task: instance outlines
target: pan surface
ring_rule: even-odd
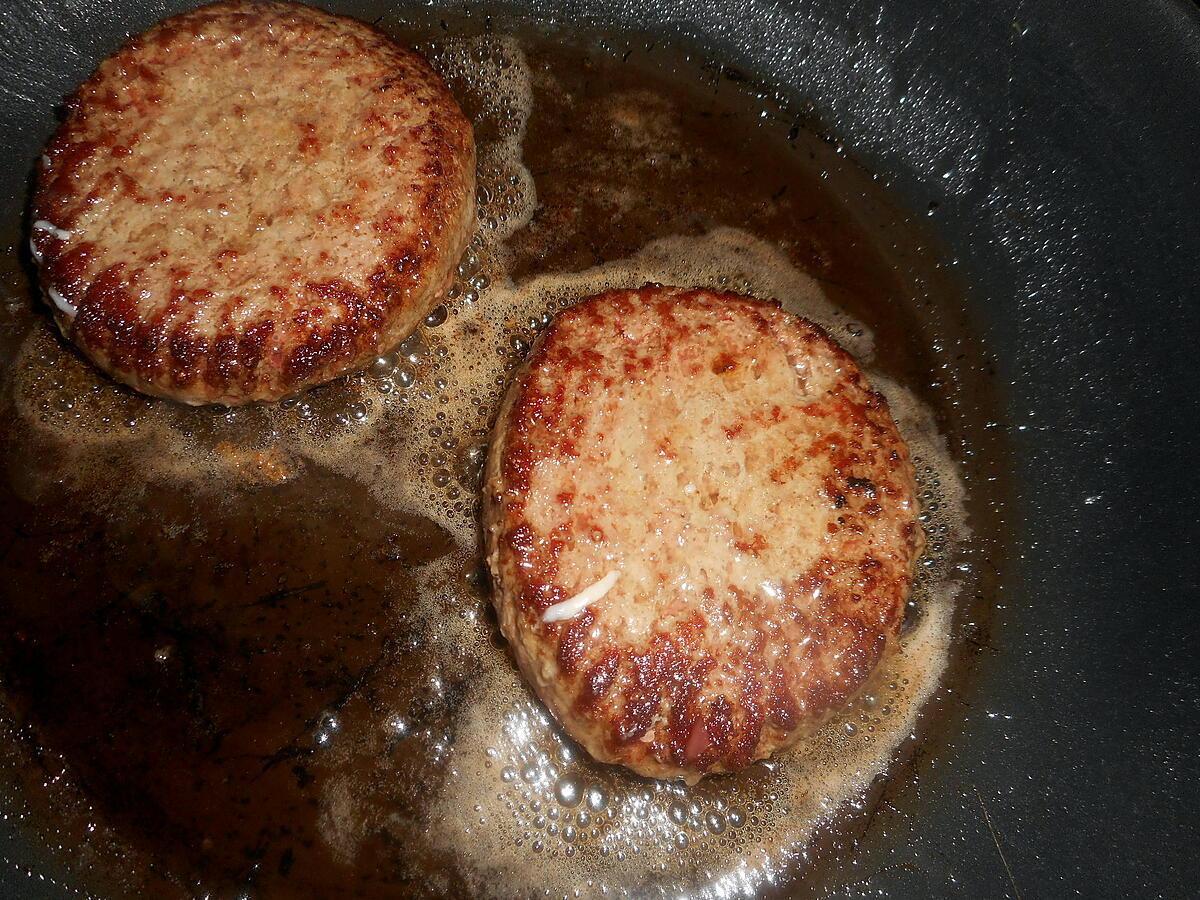
[[[1196,885],[1197,713],[1200,667],[1194,649],[1199,573],[1194,508],[1200,497],[1188,440],[1200,432],[1194,352],[1200,320],[1192,299],[1200,276],[1200,193],[1195,148],[1200,146],[1200,16],[1186,4],[935,4],[914,1],[874,3],[536,3],[525,13],[555,29],[650,35],[685,45],[739,80],[781,91],[781,103],[864,165],[936,238],[959,291],[931,292],[931,301],[962,304],[932,314],[933,330],[966,327],[976,338],[995,413],[962,443],[1005,545],[979,557],[999,570],[978,579],[989,615],[957,625],[968,674],[948,682],[936,701],[942,721],[891,777],[871,815],[842,837],[835,864],[798,890],[845,896],[1186,896]],[[17,0],[0,11],[0,135],[7,162],[0,188],[4,223],[22,221],[34,159],[54,123],[54,106],[122,39],[186,4]],[[66,866],[22,818],[22,799],[10,789],[0,833],[0,895],[68,897],[86,881],[87,860]],[[375,3],[330,3],[329,8],[400,28],[407,14]],[[5,233],[6,255],[18,259],[22,235]],[[374,590],[367,565],[360,590]],[[360,535],[344,535],[348,555]]]

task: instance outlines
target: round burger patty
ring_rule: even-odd
[[[872,390],[853,359],[818,326],[767,303],[729,294],[648,286],[591,297],[557,315],[510,387],[494,431],[485,487],[486,544],[500,626],[524,675],[573,738],[599,760],[621,764],[645,776],[695,779],[707,773],[735,770],[787,747],[860,688],[898,635],[916,558],[923,548],[912,464],[883,397]]]
[[[362,22],[287,3],[216,3],[163,21],[104,61],[68,102],[67,113],[38,167],[31,240],[42,288],[60,328],[98,367],[142,391],[191,403],[269,401],[345,373],[395,345],[422,320],[448,284],[472,232],[474,217],[474,146],[471,126],[429,63]]]

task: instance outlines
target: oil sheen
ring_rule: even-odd
[[[0,640],[10,801],[58,830],[49,837],[88,883],[127,892],[185,896],[738,896],[775,890],[808,868],[818,836],[864,805],[903,743],[923,727],[921,713],[952,659],[955,598],[966,572],[968,494],[939,424],[938,398],[915,394],[939,368],[945,347],[921,344],[917,279],[892,230],[881,241],[873,186],[818,138],[783,121],[768,96],[679,50],[546,34],[456,36],[453,29],[403,34],[429,55],[474,121],[479,149],[479,229],[445,301],[403,345],[363,372],[276,405],[214,411],[149,400],[105,380],[58,338],[46,315],[29,302],[23,272],[5,272],[2,413],[4,588],[11,626]],[[508,378],[554,312],[603,289],[652,282],[715,287],[773,299],[825,326],[865,367],[889,401],[917,465],[928,542],[900,646],[857,700],[786,756],[694,786],[648,781],[591,761],[569,741],[523,684],[498,634],[479,562],[479,481],[490,426]]]

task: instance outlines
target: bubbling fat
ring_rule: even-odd
[[[576,747],[521,682],[508,658],[494,652],[479,629],[459,616],[443,634],[447,647],[476,645],[485,667],[463,707],[444,786],[431,819],[438,830],[433,841],[457,847],[474,892],[481,896],[682,896],[718,898],[749,895],[803,864],[817,830],[862,804],[873,780],[884,774],[900,746],[918,727],[919,713],[937,687],[949,653],[954,601],[958,588],[949,561],[954,545],[966,537],[963,487],[929,412],[909,391],[882,377],[874,376],[911,448],[918,475],[929,547],[918,568],[907,623],[900,641],[855,700],[787,753],[732,776],[711,777],[694,786],[639,778],[614,767],[597,764]],[[462,604],[445,593],[442,607]]]
[[[652,282],[708,287],[772,299],[822,325],[869,370],[873,353],[871,333],[830,303],[816,281],[794,267],[781,250],[733,228],[654,241],[629,258],[568,274],[545,274],[515,285],[508,276],[504,241],[530,220],[536,201],[533,179],[519,152],[533,101],[530,70],[517,43],[505,38],[444,41],[424,47],[475,121],[479,150],[479,228],[444,302],[400,348],[362,372],[274,406],[221,411],[150,400],[108,383],[54,338],[49,327],[34,329],[11,372],[9,389],[23,418],[56,450],[61,476],[97,495],[108,489],[110,452],[117,443],[135,451],[145,476],[181,480],[194,490],[225,494],[231,481],[278,484],[316,465],[359,481],[385,506],[434,520],[455,538],[458,550],[419,569],[420,607],[409,624],[450,655],[474,654],[480,666],[456,712],[442,783],[409,786],[432,799],[432,845],[453,848],[460,874],[480,896],[640,893],[721,897],[744,894],[797,863],[820,825],[861,799],[913,730],[947,663],[955,586],[950,561],[955,544],[966,537],[962,484],[929,412],[909,391],[875,373],[871,380],[886,396],[916,463],[929,545],[918,569],[908,624],[896,648],[854,702],[785,755],[736,775],[708,779],[693,787],[645,780],[591,761],[568,740],[522,683],[506,653],[496,648],[478,579],[462,577],[477,566],[480,476],[491,422],[509,377],[555,312],[593,293]],[[348,775],[330,780],[322,792],[321,831],[339,859],[353,860],[361,835],[387,826],[387,811]]]

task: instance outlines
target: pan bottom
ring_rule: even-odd
[[[989,501],[959,452],[988,417],[975,344],[950,319],[928,311],[955,306],[926,240],[855,167],[740,74],[631,37],[567,40],[557,34],[436,38],[415,34],[475,122],[479,145],[480,229],[446,301],[406,343],[362,373],[276,406],[210,411],[150,401],[105,381],[56,338],[46,318],[21,307],[4,310],[6,343],[3,524],[13,570],[5,589],[13,627],[0,646],[14,733],[27,753],[17,768],[32,812],[59,819],[59,841],[96,882],[136,893],[244,889],[254,895],[549,895],[769,891],[807,867],[815,838],[860,810],[903,743],[928,724],[922,714],[954,655],[955,595],[975,596],[972,553],[989,539],[974,512]],[[929,542],[901,647],[862,696],[788,756],[692,787],[648,781],[593,763],[567,740],[522,684],[498,637],[478,559],[478,485],[486,437],[507,377],[554,311],[598,290],[652,281],[718,287],[777,300],[822,324],[864,363],[890,403],[917,461]]]

